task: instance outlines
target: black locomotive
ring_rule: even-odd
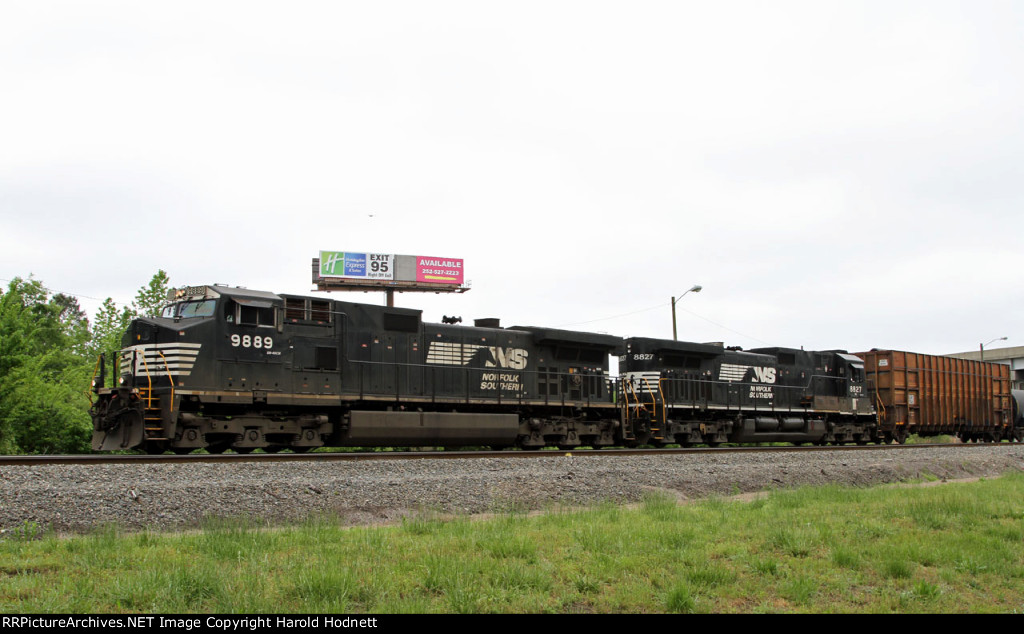
[[[706,344],[635,338],[626,341],[627,351],[620,359],[627,421],[646,420],[649,432],[643,439],[654,444],[672,442],[687,445],[702,443],[714,445],[724,442],[863,443],[885,440],[879,433],[874,409],[864,382],[864,364],[860,358],[842,351],[811,352],[784,348],[769,348],[745,351]]]
[[[497,446],[543,447],[547,445],[614,444],[619,424],[619,409],[608,378],[609,354],[618,352],[623,343],[616,337],[532,327],[501,328],[491,320],[481,320],[474,326],[422,323],[420,311],[203,285],[182,290],[159,318],[136,319],[125,334],[120,354],[120,385],[106,389],[101,377],[93,410],[95,450],[111,450],[143,447],[149,451],[189,451],[201,447],[213,452],[292,449],[298,452],[321,446]]]
[[[282,450],[303,451],[322,446],[389,446],[592,447],[768,441],[832,443],[886,441],[877,426],[875,411],[864,385],[863,361],[842,351],[815,352],[778,348],[744,351],[713,345],[614,336],[536,327],[501,328],[496,320],[478,320],[473,326],[423,323],[420,311],[218,286],[198,286],[177,291],[161,317],[136,319],[123,337],[118,385],[106,388],[102,374],[95,383],[93,448],[104,451],[140,448],[150,452]],[[609,376],[609,355],[619,355],[621,377]]]

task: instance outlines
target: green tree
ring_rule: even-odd
[[[30,452],[79,452],[87,449],[90,424],[88,413],[87,374],[84,352],[88,330],[84,314],[75,300],[62,294],[50,299],[48,292],[38,280],[16,278],[9,283],[6,292],[0,291],[0,451],[7,453]]]
[[[0,287],[0,453],[80,453],[89,451],[91,430],[89,386],[100,353],[107,353],[109,380],[116,381],[118,360],[116,353],[122,346],[122,338],[131,321],[141,315],[156,315],[166,298],[169,281],[167,274],[161,270],[137,294],[131,307],[118,307],[109,297],[97,313],[92,326],[76,300],[65,294],[51,295],[39,280],[14,278],[5,290]]]
[[[168,303],[169,278],[165,271],[159,270],[151,279],[147,286],[140,288],[132,305],[132,309],[136,316],[151,317],[159,316],[164,305]]]

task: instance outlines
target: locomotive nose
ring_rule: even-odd
[[[160,327],[144,319],[136,319],[131,324],[126,334],[125,341],[122,342],[126,347],[132,345],[155,342]]]

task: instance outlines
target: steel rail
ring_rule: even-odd
[[[612,448],[600,449],[549,450],[423,451],[364,451],[342,452],[215,454],[93,454],[71,455],[12,455],[0,456],[0,466],[61,465],[79,464],[180,463],[265,462],[368,460],[515,458],[571,457],[596,458],[605,456],[684,455],[688,454],[721,453],[837,451],[913,450],[917,449],[1019,446],[1019,443],[963,443],[891,445],[785,446],[758,447],[754,446],[639,449]]]

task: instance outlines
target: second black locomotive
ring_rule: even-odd
[[[713,345],[640,338],[626,340],[626,352],[620,359],[627,420],[648,420],[649,433],[643,440],[655,443],[674,442],[685,446],[701,443],[715,445],[725,442],[862,443],[884,440],[877,428],[875,411],[865,385],[863,360],[844,351],[811,352],[784,348],[769,348],[745,351]]]

